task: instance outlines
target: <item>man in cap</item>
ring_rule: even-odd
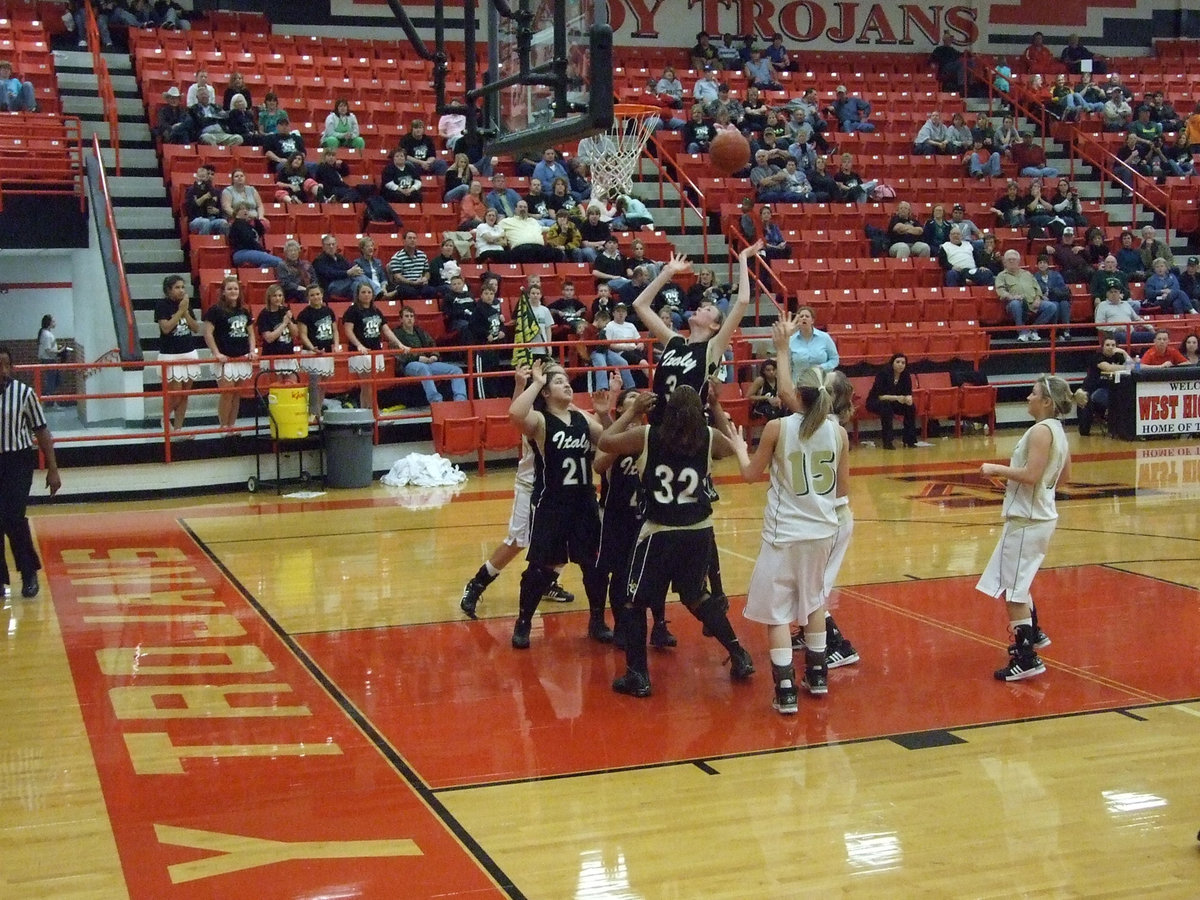
[[[1094,320],[1102,336],[1112,336],[1123,343],[1127,330],[1123,327],[1114,328],[1110,326],[1122,326],[1145,322],[1129,300],[1122,299],[1121,284],[1119,278],[1111,277],[1106,282],[1106,300],[1096,307]],[[1153,338],[1153,332],[1145,327],[1133,330],[1132,341],[1137,342],[1150,342]]]
[[[841,126],[841,130],[845,132],[875,132],[875,125],[868,121],[872,108],[870,103],[858,97],[850,95],[845,85],[838,85],[836,92],[836,98],[833,105],[835,115]]]
[[[1075,245],[1076,230],[1071,226],[1067,226],[1062,231],[1061,237],[1051,250],[1051,254],[1065,281],[1070,284],[1089,284],[1094,273],[1093,267],[1089,265],[1084,254],[1085,247]]]
[[[1040,337],[1036,331],[1024,327],[1027,323],[1040,324],[1051,324],[1057,319],[1058,310],[1056,306],[1047,302],[1038,283],[1031,273],[1021,268],[1021,256],[1016,250],[1008,250],[1003,257],[1004,268],[995,280],[994,285],[998,298],[1004,303],[1015,324],[1022,329],[1017,338],[1019,342],[1039,341]]]
[[[1033,141],[1034,133],[1033,129],[1025,129],[1022,133],[1022,142],[1012,147],[1012,158],[1022,176],[1039,177],[1057,177],[1059,173],[1057,169],[1048,165],[1044,149]]]
[[[963,240],[971,243],[977,251],[982,246],[983,232],[974,222],[965,217],[965,207],[960,202],[953,205],[951,219],[952,225],[959,228]]]
[[[1185,269],[1179,276],[1180,290],[1194,301],[1200,302],[1200,258],[1194,256],[1187,258]]]
[[[186,107],[182,104],[180,89],[176,86],[171,86],[163,95],[165,102],[159,105],[156,117],[155,132],[164,143],[188,143],[187,124],[191,122]]]
[[[1128,276],[1119,269],[1116,257],[1110,253],[1102,262],[1101,267],[1095,271],[1090,283],[1090,290],[1094,303],[1094,308],[1105,301],[1109,279],[1118,279],[1122,292],[1122,299],[1129,299]]]

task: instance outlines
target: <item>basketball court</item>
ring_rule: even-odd
[[[1200,686],[1195,649],[1199,628],[1200,450],[1180,441],[1135,446],[1073,435],[1074,481],[1060,501],[1061,521],[1034,592],[1048,634],[1045,676],[1005,685],[990,675],[1005,657],[1004,610],[972,589],[998,536],[1001,484],[977,475],[980,461],[1007,457],[1018,434],[939,441],[930,451],[854,450],[851,495],[857,523],[834,613],[863,659],[831,673],[827,698],[801,697],[799,715],[784,718],[772,710],[764,631],[739,615],[758,544],[765,485],[743,486],[728,467],[720,469],[717,531],[736,627],[760,668],[748,683],[732,683],[720,649],[676,602],[667,605],[678,648],[651,653],[654,696],[643,701],[611,693],[624,656],[584,638],[587,616],[578,570],[563,575],[574,604],[542,604],[529,652],[509,648],[521,562],[514,563],[485,593],[475,623],[458,613],[461,586],[506,530],[513,472],[499,468],[458,488],[337,490],[311,500],[230,495],[184,503],[151,502],[37,507],[33,527],[47,566],[40,599],[5,601],[4,784],[0,870],[5,895],[64,897],[794,897],[836,892],[865,896],[1127,895],[1195,896],[1200,818]]]

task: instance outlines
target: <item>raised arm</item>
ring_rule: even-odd
[[[652,392],[643,392],[638,395],[612,424],[603,430],[597,443],[599,450],[616,455],[640,453],[646,443],[646,426],[630,427],[652,408],[657,398]]]
[[[652,301],[666,284],[677,274],[690,271],[691,263],[685,256],[673,253],[658,275],[640,292],[633,302],[634,314],[652,336],[664,344],[677,334],[651,310]]]
[[[777,383],[777,393],[782,403],[793,412],[800,412],[801,410],[791,370],[791,361],[790,338],[798,329],[798,316],[780,318],[772,327],[772,339],[776,351]]]
[[[711,358],[721,357],[730,344],[733,334],[736,330],[749,305],[751,293],[749,270],[749,260],[756,257],[763,248],[763,241],[760,239],[742,250],[739,254],[739,284],[737,293],[719,332],[711,342]]]
[[[518,370],[526,370],[519,375],[528,379],[528,384],[512,401],[509,411],[509,418],[513,425],[529,438],[536,439],[539,433],[544,427],[544,416],[533,408],[534,401],[547,382],[542,361],[538,359],[532,367],[522,366]]]

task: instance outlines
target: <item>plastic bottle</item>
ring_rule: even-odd
[[[1139,373],[1141,369],[1141,359],[1140,355],[1135,355],[1133,365],[1133,373]]]

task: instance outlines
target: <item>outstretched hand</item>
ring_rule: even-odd
[[[669,261],[665,264],[664,269],[672,274],[686,273],[692,271],[692,263],[685,255],[673,253]]]
[[[644,391],[637,393],[633,401],[633,409],[639,415],[643,415],[649,412],[655,405],[658,399],[656,394],[650,391]]]
[[[545,362],[540,358],[535,360],[530,368],[530,381],[536,384],[540,387],[544,386],[547,382],[547,378],[545,372]]]
[[[765,245],[763,240],[759,239],[752,244],[743,249],[739,254],[739,258],[743,260],[747,259],[752,256],[757,256],[763,249]]]
[[[777,350],[782,351],[786,349],[791,338],[799,329],[798,316],[793,314],[792,316],[783,316],[772,325],[772,339]]]

